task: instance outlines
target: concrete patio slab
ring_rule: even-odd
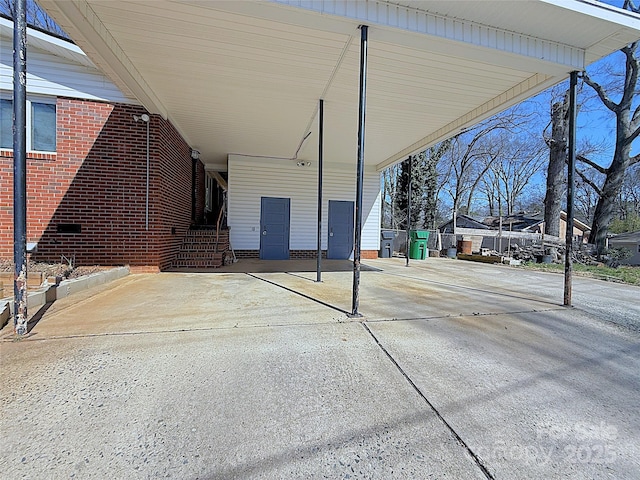
[[[29,362],[32,381],[7,382],[3,386],[3,401],[19,398],[34,407],[2,419],[2,432],[7,440],[0,464],[7,478],[29,477],[128,478],[394,478],[484,478],[465,450],[388,362],[360,324],[352,323],[209,331],[77,339],[72,345],[62,339],[38,343],[38,362],[33,363],[32,350],[11,344],[12,364],[3,366],[4,378],[19,378],[21,365]],[[11,414],[11,408],[2,410],[4,415]]]
[[[0,471],[9,478],[169,478],[192,479],[239,478],[637,478],[640,474],[640,422],[636,416],[640,397],[640,316],[636,302],[640,289],[583,278],[574,279],[576,308],[560,307],[562,276],[444,259],[415,262],[407,269],[400,258],[369,262],[373,268],[362,274],[361,308],[364,321],[349,319],[351,271],[325,272],[322,284],[315,283],[315,272],[309,271],[134,275],[53,303],[25,339],[13,342],[10,327],[0,332],[2,378],[0,394],[4,454],[0,459]]]
[[[601,323],[590,316],[579,317],[566,310],[540,313],[526,312],[515,315],[471,316],[418,321],[376,322],[367,324],[378,340],[452,427],[479,456],[495,478],[636,478],[640,471],[640,418],[630,412],[637,410],[640,398],[640,344],[636,335],[630,337],[614,326]]]

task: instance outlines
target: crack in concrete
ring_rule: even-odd
[[[152,330],[125,332],[109,332],[89,334],[77,334],[61,335],[35,338],[35,334],[29,334],[21,336],[17,339],[13,333],[0,338],[0,343],[4,342],[9,343],[17,341],[40,341],[102,337],[130,336],[164,334],[215,331],[252,329],[271,328],[302,327],[336,325],[336,323],[346,324],[349,323],[361,323],[361,320],[342,320],[337,322],[333,321],[319,322],[292,323],[264,324],[257,324],[240,326],[236,325],[232,326],[218,327],[189,328],[158,330]]]
[[[532,313],[544,313],[558,311],[565,311],[565,307],[557,307],[559,308],[537,309],[517,311],[497,312],[488,312],[486,313],[476,312],[465,314],[449,314],[445,315],[424,317],[392,318],[367,319],[366,321],[370,323],[401,322],[402,321],[417,321],[440,320],[447,319],[486,316],[496,316],[494,317],[502,316],[523,314]]]
[[[488,480],[495,480],[493,476],[480,458],[470,447],[447,421],[432,403],[409,376],[369,328],[364,321],[360,323],[373,339],[378,346],[389,359],[410,385],[424,401],[455,438],[458,443],[463,447],[472,458],[475,463]]]

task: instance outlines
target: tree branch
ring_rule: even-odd
[[[607,175],[608,171],[608,169],[603,167],[592,161],[582,155],[579,154],[576,156],[577,160],[578,160],[590,166],[599,172],[605,175]]]
[[[640,125],[636,126],[635,127],[635,131],[634,129],[630,135],[629,134],[628,141],[629,143],[633,142],[640,134]]]
[[[613,102],[600,84],[591,80],[589,76],[585,70],[582,75],[583,81],[593,89],[606,107],[610,110],[615,113],[618,109],[618,105]]]
[[[633,113],[631,120],[631,122],[634,128],[636,127],[640,127],[640,105],[638,105]]]
[[[602,192],[600,188],[582,172],[580,170],[576,169],[576,173],[579,175],[583,182],[587,184],[592,187],[597,194],[597,195],[601,197],[602,196]]]
[[[636,92],[635,89],[637,85],[639,62],[635,55],[638,47],[638,41],[633,43],[622,48],[621,51],[626,57],[626,71],[624,89],[622,98],[619,104],[621,106],[625,105],[626,108],[630,108],[633,97]]]
[[[630,166],[636,164],[636,163],[640,163],[640,154],[637,154],[629,159],[630,163],[629,164]]]
[[[633,0],[625,0],[624,4],[623,5],[623,9],[629,10],[636,13],[640,13],[640,4],[636,5]]]

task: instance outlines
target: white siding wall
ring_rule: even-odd
[[[290,250],[313,250],[317,248],[317,164],[307,167],[297,167],[295,161],[245,157],[238,155],[230,155],[228,162],[228,181],[229,185],[228,204],[228,223],[231,228],[231,241],[234,249],[245,250],[258,250],[260,245],[260,218],[261,196],[291,198]],[[379,250],[380,202],[380,182],[379,173],[374,170],[364,172],[362,250]],[[322,248],[327,249],[327,234],[328,200],[355,201],[355,166],[338,168],[334,166],[324,168],[323,189],[323,201]]]
[[[29,94],[34,94],[52,96],[63,96],[82,99],[127,103],[133,103],[133,101],[125,97],[114,84],[95,68],[81,65],[70,60],[38,49],[30,48],[27,53],[27,90]],[[9,92],[13,91],[13,50],[11,38],[1,37],[0,42],[0,89]]]
[[[629,249],[632,254],[631,257],[623,260],[619,263],[630,265],[640,265],[640,246],[637,242],[627,241],[615,241],[614,239],[610,239],[609,242],[610,247],[615,248],[625,248]]]

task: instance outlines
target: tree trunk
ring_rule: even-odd
[[[567,117],[568,109],[568,96],[565,95],[564,101],[553,103],[551,111],[552,137],[551,138],[545,200],[544,225],[544,233],[550,235],[560,237],[560,219],[562,200],[565,182],[565,167],[567,156],[567,149],[568,127]]]
[[[430,155],[429,154],[427,166],[427,172],[425,188],[425,211],[424,226],[425,228],[436,229],[437,206],[437,171],[436,169],[438,158]]]
[[[637,92],[638,76],[640,68],[640,60],[637,56],[639,41],[625,47],[621,51],[626,57],[626,67],[623,93],[619,103],[614,103],[602,86],[592,80],[585,72],[583,79],[590,87],[594,89],[606,107],[616,115],[616,144],[612,162],[606,170],[606,176],[595,210],[590,237],[590,242],[596,245],[598,257],[605,253],[606,241],[609,225],[614,216],[615,203],[623,186],[626,170],[632,165],[639,161],[638,157],[630,157],[632,143],[640,134],[640,111],[634,102],[634,97]],[[639,9],[629,2],[625,2],[625,7],[636,11]]]
[[[604,255],[605,251],[608,228],[614,216],[615,205],[624,181],[625,173],[630,163],[630,144],[626,142],[618,142],[617,146],[611,166],[607,169],[607,175],[595,210],[589,242],[596,245],[598,256]]]

